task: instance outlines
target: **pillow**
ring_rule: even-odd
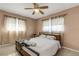
[[[32,41],[25,40],[24,43],[30,46],[36,46],[36,43],[34,42],[30,42]]]
[[[34,42],[29,42],[31,41],[27,42],[27,44],[30,46],[34,46],[32,47],[36,46],[36,43]]]
[[[20,43],[24,42],[24,40],[18,39],[20,40],[15,40]]]
[[[55,41],[56,37],[54,36],[47,36],[48,39],[54,39]]]
[[[42,34],[38,37],[46,38],[45,37],[47,36]]]
[[[22,42],[27,43],[28,43],[28,40],[25,40]]]

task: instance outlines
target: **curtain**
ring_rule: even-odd
[[[25,39],[26,37],[26,21],[21,19],[18,19],[17,22],[16,30],[18,38],[19,39]]]
[[[49,20],[45,20],[44,22],[43,20],[43,31],[45,32],[49,32]]]
[[[43,23],[43,32],[51,32],[51,19],[47,19],[49,20],[44,20]]]
[[[25,39],[26,37],[26,20],[21,19],[12,17],[5,16],[3,29],[2,38],[2,44],[6,44],[10,43],[14,44],[15,42],[15,40],[21,39]]]
[[[13,41],[13,43],[16,37],[14,36],[16,36],[14,31],[12,34],[12,32],[8,29],[12,29],[13,32],[14,30],[15,24],[14,25],[15,21],[15,18],[13,18],[5,17],[2,24],[3,27],[2,28],[1,40],[1,44],[7,44]],[[10,23],[13,22],[12,24]],[[9,21],[8,22],[8,20],[9,20]],[[11,25],[11,26],[10,27],[10,25]],[[8,27],[8,28],[7,29],[7,27]]]
[[[65,32],[64,31],[64,17],[59,17],[51,19],[52,20],[51,23],[51,31],[57,33]]]
[[[16,29],[16,18],[8,17],[5,18],[5,23],[4,23],[7,31],[15,31]]]
[[[51,18],[47,19],[49,20],[44,20],[43,23],[43,29],[42,27],[43,32],[53,33],[51,32],[55,33],[59,33],[64,32],[64,17],[62,15],[61,17]]]

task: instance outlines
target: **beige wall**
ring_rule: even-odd
[[[42,30],[42,21],[40,20],[39,19],[36,23],[36,34],[39,35],[39,32],[43,31]]]
[[[1,43],[1,39],[2,39],[1,35],[2,31],[2,27],[4,15],[7,15],[5,14],[14,16],[19,17],[26,18],[27,20],[27,38],[29,38],[33,33],[37,33],[37,34],[42,31],[42,23],[41,19],[48,18],[50,16],[50,17],[53,16],[65,14],[67,14],[65,17],[65,26],[64,39],[62,39],[64,46],[75,49],[79,50],[79,25],[78,27],[79,23],[79,6],[77,7],[75,7],[61,12],[54,14],[50,15],[46,17],[44,17],[40,19],[37,21],[32,20],[31,18],[25,17],[18,15],[10,13],[4,12],[5,11],[0,11],[0,45]],[[8,40],[8,39],[7,38],[7,40]]]
[[[36,25],[36,21],[32,20],[27,20],[27,38],[29,38],[34,34],[35,34]]]
[[[65,17],[65,27],[64,40],[64,45],[71,48],[79,50],[79,7],[74,7],[76,8],[73,8],[69,10],[67,15]]]
[[[38,20],[37,22],[37,26],[36,30],[37,28],[36,32],[37,34],[42,31],[42,23],[41,19],[48,18],[49,16],[52,17],[50,16],[55,16],[64,14],[68,14],[66,15],[65,16],[65,26],[64,39],[62,39],[63,43],[64,46],[78,50],[79,50],[79,6],[72,8],[58,13],[50,15],[46,17],[44,17]]]
[[[26,38],[28,38],[31,37],[32,34],[35,33],[35,25],[34,26],[35,22],[34,19],[28,17],[20,16],[21,15],[13,14],[13,13],[10,13],[0,10],[0,44],[4,44],[4,43],[7,44],[7,43],[10,43],[8,42],[9,38],[11,43],[15,42],[16,36],[15,33],[11,33],[9,32],[10,35],[9,35],[9,37],[7,36],[7,34],[6,34],[7,32],[5,32],[5,29],[3,29],[4,15],[8,15],[8,16],[14,16],[14,17],[18,17],[18,18],[26,19],[27,21],[26,21],[27,23],[26,22],[27,26],[26,27],[27,27],[27,33],[26,33],[27,35],[26,35],[27,37]],[[5,32],[5,33],[4,32]],[[2,42],[2,43],[1,43]]]

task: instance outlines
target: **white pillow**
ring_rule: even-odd
[[[47,36],[42,34],[38,37],[46,38],[45,37]]]
[[[28,41],[27,43],[30,47],[31,46],[35,47],[37,45],[35,44],[37,43],[33,42]]]
[[[47,36],[48,39],[54,39],[55,41],[56,37],[54,36]]]
[[[24,43],[28,43],[29,40],[24,40]]]
[[[24,40],[24,43],[30,46],[36,46],[36,43],[34,42],[32,42],[28,40]]]

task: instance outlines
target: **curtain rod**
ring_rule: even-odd
[[[60,17],[64,16],[63,17],[67,15],[68,14],[62,14],[64,15],[52,16],[49,18],[55,18]]]
[[[3,16],[15,18],[17,17],[6,15]]]
[[[49,17],[42,20],[42,21],[47,20],[50,18],[52,19],[57,17],[61,17],[64,16],[63,17],[67,15],[68,14],[64,14],[62,15],[53,16],[49,16]]]
[[[16,19],[17,18],[21,20],[25,20],[26,22],[26,19],[21,18],[14,16],[5,15],[3,16],[15,18]]]

